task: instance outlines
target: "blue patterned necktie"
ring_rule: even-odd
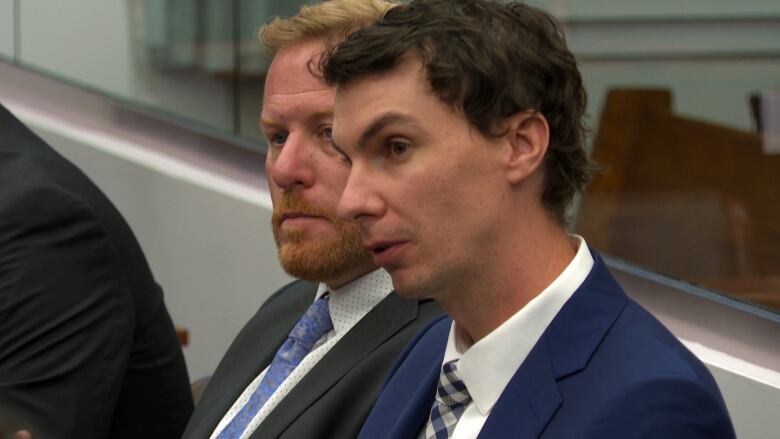
[[[255,391],[246,403],[217,437],[217,439],[239,439],[250,422],[275,391],[311,350],[312,346],[324,335],[333,328],[328,307],[328,296],[324,296],[314,302],[304,314],[290,333],[287,339],[278,350],[264,377]]]
[[[437,390],[436,397],[431,410],[429,421],[426,427],[424,437],[428,439],[446,439],[450,438],[459,419],[465,410],[471,399],[470,395],[463,382],[459,377],[457,371],[457,359],[443,365]]]

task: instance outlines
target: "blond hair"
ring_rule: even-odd
[[[313,5],[303,5],[298,14],[292,17],[277,17],[260,29],[258,37],[265,51],[269,57],[275,56],[277,52],[283,48],[307,41],[322,38],[329,44],[337,43],[344,39],[352,32],[378,21],[386,12],[398,4],[383,0],[329,0]]]

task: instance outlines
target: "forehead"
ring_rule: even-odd
[[[390,71],[360,77],[338,87],[335,100],[336,114],[336,119],[349,120],[349,125],[360,125],[360,121],[368,121],[379,113],[398,111],[414,111],[425,108],[429,99],[438,100],[428,85],[421,62],[415,58],[405,59]]]
[[[317,92],[332,89],[310,71],[310,65],[316,69],[319,58],[325,47],[324,40],[313,40],[286,47],[280,50],[273,59],[267,74],[265,84],[265,96],[283,95],[295,95],[310,92]]]
[[[360,137],[367,132],[372,133],[377,124],[383,125],[387,121],[407,121],[425,127],[427,131],[436,132],[438,127],[445,129],[455,124],[467,122],[461,118],[435,94],[428,81],[423,64],[417,57],[408,56],[404,58],[397,66],[390,71],[358,78],[338,87],[335,101],[334,136],[339,146],[356,147]]]

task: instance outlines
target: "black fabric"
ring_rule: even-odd
[[[179,438],[192,411],[192,398],[182,352],[159,287],[156,283],[132,231],[108,199],[81,171],[68,162],[0,106],[0,417],[9,431],[22,427],[31,431],[34,438]]]
[[[385,378],[397,356],[414,335],[432,320],[442,315],[439,305],[431,300],[405,300],[393,292],[373,309],[337,343],[285,398],[251,436],[252,439],[271,438],[307,439],[350,438],[356,437],[380,390]],[[187,439],[209,438],[219,422],[246,387],[270,362],[274,354],[288,333],[315,298],[317,285],[301,281],[296,281],[275,292],[241,331],[221,361],[193,415],[184,435]]]

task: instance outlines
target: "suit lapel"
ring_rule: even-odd
[[[546,342],[542,337],[513,377],[492,410],[480,433],[479,438],[509,437],[514,438],[537,438],[560,405],[562,400],[558,389]]]
[[[479,436],[483,438],[500,437],[527,438],[538,438],[561,404],[565,402],[562,398],[557,385],[558,379],[583,370],[613,323],[628,302],[625,294],[609,273],[601,257],[593,252],[594,264],[591,272],[554,319],[511,380],[490,414]]]
[[[442,364],[444,351],[442,350],[436,361],[431,363],[434,366],[429,368],[422,381],[416,384],[417,388],[401,411],[396,422],[391,430],[387,435],[387,439],[401,439],[416,438],[425,423],[427,423],[436,393]],[[423,372],[422,366],[420,371]]]
[[[289,393],[266,419],[251,437],[277,437],[304,411],[327,391],[365,357],[397,332],[416,318],[418,311],[418,302],[414,300],[403,300],[396,293],[391,293],[350,330]]]

